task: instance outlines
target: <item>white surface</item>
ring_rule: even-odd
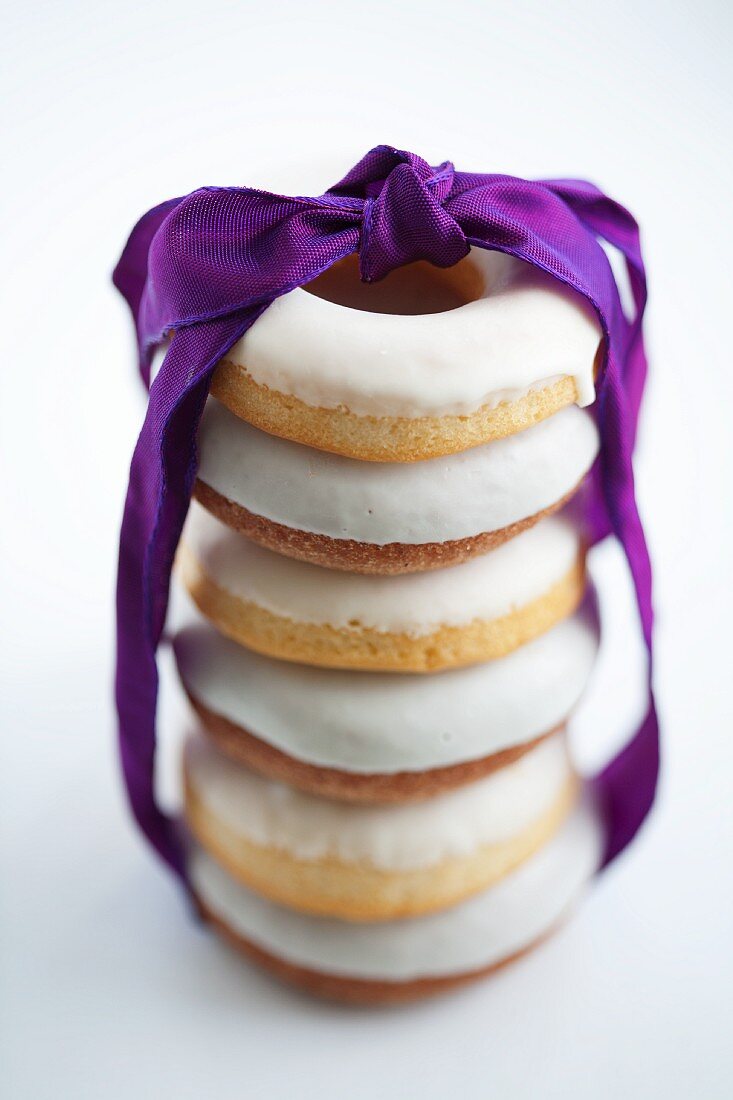
[[[326,973],[352,977],[398,981],[442,975],[452,976],[498,963],[532,944],[572,912],[599,863],[602,851],[601,828],[590,806],[580,805],[547,844],[494,886],[450,909],[416,918],[366,924],[326,919],[292,911],[264,899],[237,882],[199,848],[191,862],[191,877],[198,895],[213,912],[246,939],[279,958]]]
[[[501,844],[517,836],[552,810],[572,776],[565,735],[557,734],[512,763],[475,782],[424,801],[401,805],[355,805],[323,798],[268,780],[221,754],[207,739],[196,735],[186,742],[186,774],[192,789],[209,814],[235,835],[258,845],[276,848],[304,861],[332,858],[343,863],[367,862],[381,869],[393,871],[430,867],[449,859],[469,855],[484,845]]]
[[[596,620],[589,607],[503,658],[435,675],[372,673],[316,668],[261,656],[233,642],[187,612],[187,628],[176,635],[175,654],[189,692],[205,706],[285,752],[311,764],[369,774],[424,770],[479,758],[528,741],[555,728],[574,708],[592,672],[598,645]]]
[[[454,455],[410,463],[372,463],[321,452],[267,434],[245,423],[212,398],[207,404],[199,433],[201,479],[216,491],[258,515],[293,528],[380,545],[395,542],[414,544],[454,540],[500,529],[555,504],[575,488],[590,467],[598,451],[598,434],[590,415],[571,405],[526,431]]]
[[[274,302],[228,353],[226,358],[245,367],[254,381],[318,407],[345,407],[360,416],[432,416],[468,414],[483,406],[516,399],[560,376],[574,375],[581,405],[591,404],[594,396],[593,366],[601,335],[597,317],[581,297],[544,272],[504,254],[474,248],[469,262],[479,271],[484,290],[479,299],[443,313],[402,316],[353,310],[297,288]],[[293,333],[297,333],[297,355],[293,356]]]
[[[550,516],[491,551],[451,567],[429,572],[392,576],[363,575],[328,569],[289,558],[256,545],[212,516],[195,501],[189,512],[183,534],[184,546],[209,580],[226,593],[293,622],[332,626],[340,630],[371,630],[384,634],[406,634],[411,638],[425,637],[445,626],[465,626],[477,620],[490,622],[523,608],[546,595],[577,567],[582,548],[581,536],[571,520]]]
[[[85,3],[8,6],[3,16],[4,203],[0,430],[3,528],[1,797],[0,1072],[5,1095],[39,1100],[150,1097],[367,1098],[641,1098],[728,1097],[731,1091],[731,832],[730,549],[731,517],[729,283],[730,224],[730,6],[673,2],[452,4],[449,13],[435,3],[301,4]],[[589,174],[640,214],[652,280],[649,332],[653,365],[638,462],[639,489],[657,569],[658,687],[667,744],[658,811],[635,847],[601,880],[575,921],[541,951],[489,982],[439,1002],[385,1014],[345,1011],[294,996],[241,964],[191,920],[178,892],[134,834],[123,805],[113,745],[111,697],[113,575],[116,535],[131,444],[143,410],[133,373],[130,324],[107,279],[128,228],[144,208],[204,182],[269,181],[258,169],[280,147],[295,162],[310,146],[344,150],[332,178],[372,144],[389,140],[438,159],[529,175]],[[594,703],[577,718],[587,756],[596,756],[634,715],[625,661],[632,660],[624,572],[611,549],[595,565],[606,586],[607,640],[616,657],[600,669]]]

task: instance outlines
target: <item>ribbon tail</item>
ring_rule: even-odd
[[[623,850],[637,833],[654,801],[660,765],[659,729],[652,685],[653,661],[653,626],[652,571],[643,529],[635,500],[632,460],[633,433],[629,421],[634,417],[617,364],[611,357],[601,395],[602,467],[603,490],[613,529],[624,550],[634,585],[641,626],[648,657],[648,710],[640,726],[625,747],[596,778],[595,785],[606,812],[607,838],[604,866]]]
[[[649,708],[640,726],[624,748],[592,782],[604,820],[606,842],[600,870],[604,868],[620,854],[634,838],[649,813],[655,798],[659,764],[659,728],[653,692],[649,686]]]
[[[185,843],[178,822],[164,813],[158,805],[155,790],[156,717],[158,682],[156,653],[165,621],[173,560],[189,504],[198,462],[196,434],[215,365],[263,310],[263,306],[222,319],[177,330],[152,387],[146,416],[133,456],[121,530],[117,592],[117,659],[115,689],[118,714],[119,749],[129,804],[142,831],[165,862],[185,880]]]
[[[588,230],[618,250],[624,258],[635,304],[635,316],[630,323],[623,318],[620,301],[615,305],[619,316],[610,319],[609,330],[616,333],[615,345],[608,348],[606,374],[599,395],[600,425],[603,445],[599,481],[611,525],[624,550],[634,584],[641,625],[648,656],[648,699],[646,715],[630,740],[593,781],[605,817],[606,844],[601,867],[605,867],[631,842],[643,823],[654,801],[659,774],[660,756],[659,726],[653,691],[653,625],[652,574],[647,546],[635,499],[632,458],[647,367],[641,324],[647,299],[647,287],[638,224],[628,210],[585,181],[543,181],[546,186],[562,198]]]

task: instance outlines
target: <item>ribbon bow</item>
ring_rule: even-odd
[[[588,182],[569,180],[529,181],[507,176],[456,172],[449,161],[434,169],[416,155],[381,145],[368,153],[341,181],[319,198],[287,197],[247,188],[203,188],[149,210],[133,229],[114,274],[114,282],[128,302],[137,328],[140,371],[151,392],[145,419],[133,456],[121,532],[117,596],[117,656],[116,689],[121,759],[131,808],[144,834],[166,862],[186,880],[185,844],[177,823],[158,808],[154,788],[157,687],[156,653],[165,621],[172,563],[191,495],[197,467],[196,432],[215,366],[275,298],[313,279],[338,260],[358,250],[362,279],[377,280],[396,267],[421,258],[441,267],[455,264],[473,246],[502,251],[535,265],[584,296],[597,313],[604,337],[604,358],[599,379],[597,409],[601,438],[599,481],[589,516],[596,541],[613,531],[624,548],[632,574],[649,661],[648,711],[641,725],[621,753],[594,780],[606,821],[605,865],[631,841],[652,805],[659,769],[658,725],[651,685],[652,628],[651,569],[634,495],[632,455],[646,370],[641,324],[646,298],[646,284],[637,224],[629,213]],[[634,319],[626,320],[601,239],[620,250],[626,262],[636,307]],[[150,365],[155,348],[173,334],[159,373],[150,387]]]

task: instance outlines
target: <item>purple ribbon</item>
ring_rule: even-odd
[[[440,267],[452,266],[474,246],[505,252],[542,269],[584,296],[596,311],[604,334],[604,359],[598,384],[597,412],[602,442],[596,489],[592,495],[589,516],[594,542],[613,532],[624,549],[632,575],[649,662],[648,712],[632,739],[593,781],[606,820],[605,866],[632,840],[653,803],[659,766],[658,725],[651,685],[652,629],[651,567],[635,499],[632,458],[646,367],[641,325],[646,298],[646,283],[637,225],[631,215],[590,183],[573,180],[526,181],[515,177],[456,172],[449,161],[434,169],[416,155],[381,145],[370,151],[337,185],[318,198],[286,197],[246,188],[204,188],[151,209],[134,227],[114,274],[114,282],[128,302],[136,324],[141,375],[150,389],[147,413],[133,456],[121,532],[117,598],[117,655],[116,694],[121,758],[129,800],[138,824],[159,855],[186,880],[185,843],[177,822],[159,810],[154,789],[158,676],[155,656],[166,617],[172,563],[191,496],[197,465],[196,433],[215,365],[275,298],[307,282],[345,256],[358,251],[361,277],[370,282],[413,260],[424,259]],[[635,317],[627,321],[601,238],[624,256],[634,298]],[[150,367],[154,349],[173,334],[159,373],[150,387]]]

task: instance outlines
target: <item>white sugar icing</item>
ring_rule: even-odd
[[[299,530],[378,545],[394,542],[417,544],[454,540],[500,529],[551,506],[574,489],[591,466],[598,450],[598,433],[590,414],[570,406],[528,430],[454,455],[411,463],[370,463],[330,454],[271,436],[245,423],[212,398],[207,404],[199,434],[200,478],[222,495],[261,517]]]
[[[526,742],[550,731],[567,717],[579,699],[592,668],[598,644],[597,620],[588,608],[502,659],[434,676],[399,675],[319,669],[274,660],[252,653],[204,625],[188,626],[176,636],[175,651],[182,678],[189,691],[208,708],[294,758],[317,766],[365,774],[422,771],[480,758]]]
[[[303,861],[331,858],[347,863],[364,863],[387,870],[396,871],[433,866],[451,858],[469,855],[484,845],[498,844],[512,839],[550,811],[572,774],[564,736],[558,733],[525,754],[522,758],[475,782],[423,802],[400,805],[357,805],[321,798],[264,778],[226,757],[202,736],[191,737],[186,747],[187,778],[197,796],[212,815],[236,835],[258,845],[275,848]]]
[[[598,320],[584,299],[547,274],[511,256],[474,247],[469,262],[479,270],[483,287],[481,297],[449,311],[409,316],[368,312],[333,303],[299,288],[275,300],[225,358],[246,367],[254,382],[296,397],[312,406],[331,408],[344,407],[358,415],[408,417],[466,415],[484,405],[494,406],[563,376],[574,377],[581,406],[594,401],[593,363],[601,336]]]
[[[263,950],[290,963],[324,973],[372,980],[403,981],[471,972],[497,963],[534,943],[557,924],[579,898],[601,859],[601,830],[594,810],[586,801],[577,808],[551,840],[513,872],[486,891],[447,910],[422,917],[375,924],[359,924],[297,913],[260,897],[237,882],[200,849],[194,849],[189,868],[193,887],[209,909],[232,929]]]
[[[580,552],[580,535],[567,518],[548,517],[492,551],[455,566],[432,572],[392,576],[362,575],[333,570],[292,559],[261,547],[216,519],[195,501],[192,505],[181,537],[208,577],[220,588],[271,613],[294,621],[328,625],[342,629],[370,629],[385,633],[405,633],[414,638],[432,633],[442,626],[464,625],[474,620],[492,621],[540,597],[569,573]]]

